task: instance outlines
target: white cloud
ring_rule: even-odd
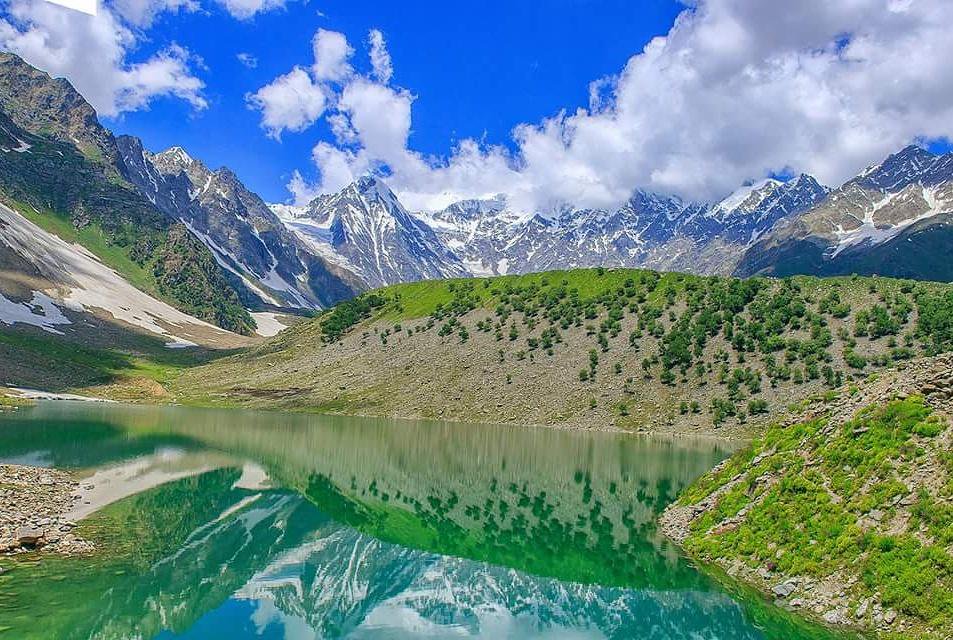
[[[767,3],[762,0],[699,0],[683,11],[665,37],[656,38],[631,57],[618,76],[597,80],[590,86],[591,104],[585,109],[557,114],[538,123],[514,126],[515,154],[466,139],[444,159],[428,158],[407,147],[413,95],[388,83],[390,65],[382,62],[383,40],[370,37],[373,75],[344,75],[333,130],[354,133],[338,139],[339,149],[322,142],[312,154],[320,175],[318,189],[331,190],[347,176],[376,168],[388,173],[388,182],[411,207],[436,208],[458,198],[507,193],[515,207],[530,211],[567,201],[584,206],[614,206],[640,188],[704,199],[719,198],[743,182],[780,170],[807,171],[828,184],[837,184],[918,137],[953,137],[953,76],[946,68],[953,52],[947,26],[953,23],[953,4],[947,0],[805,0],[794,3]]]
[[[6,7],[5,15],[0,18],[0,48],[16,53],[33,65],[55,76],[66,77],[100,114],[110,116],[147,107],[153,99],[160,97],[174,97],[184,100],[197,109],[206,108],[206,102],[202,94],[204,84],[193,72],[197,61],[187,50],[173,43],[145,60],[135,63],[128,59],[129,53],[137,44],[137,36],[111,9],[102,5],[95,17],[48,3],[28,0],[12,0]],[[144,12],[138,19],[146,20]]]
[[[322,87],[314,83],[308,73],[300,67],[295,67],[292,71],[275,79],[272,83],[263,87],[253,94],[246,96],[249,105],[262,112],[262,125],[271,137],[279,139],[282,130],[301,131],[313,124],[323,114],[326,104],[326,98]]]
[[[353,72],[348,62],[354,51],[343,34],[323,29],[319,29],[314,36],[312,41],[314,57],[313,74],[317,80],[326,81],[341,81]]]
[[[371,29],[369,33],[368,39],[370,46],[369,54],[372,66],[373,75],[377,81],[386,84],[390,82],[393,72],[392,62],[391,57],[386,47],[386,42],[383,33],[377,29]]]
[[[295,206],[305,206],[318,195],[320,195],[320,191],[313,186],[307,183],[298,170],[294,170],[291,179],[286,185],[287,190],[292,194],[292,201]]]
[[[385,162],[397,164],[405,153],[411,125],[411,104],[414,98],[408,92],[379,84],[363,78],[356,78],[344,87],[337,108],[347,116],[359,142],[371,156]]]
[[[258,59],[253,55],[249,53],[245,52],[240,52],[235,56],[241,64],[247,68],[253,69],[257,67],[258,63]]]
[[[200,7],[198,0],[111,0],[110,4],[116,14],[129,24],[138,27],[147,27],[151,26],[156,16],[165,12],[176,12],[180,10],[188,12],[197,11]]]
[[[248,104],[262,112],[261,124],[272,138],[279,139],[283,131],[301,131],[309,127],[324,113],[329,101],[336,98],[334,87],[348,81],[354,75],[349,60],[354,51],[343,34],[319,28],[312,39],[314,61],[308,70],[298,66],[288,73],[277,78],[254,93],[246,96]],[[334,115],[330,123],[332,128],[343,142],[356,135],[348,122],[339,115]]]
[[[285,0],[218,0],[219,4],[233,17],[242,20],[252,19],[255,15],[277,9],[285,6]]]
[[[203,109],[207,107],[207,101],[200,95],[205,84],[189,72],[190,53],[174,43],[167,48],[144,62],[132,64],[121,73],[123,81],[117,92],[116,104],[119,111],[133,111],[146,107],[154,97],[165,95],[174,96],[188,102],[196,109]]]

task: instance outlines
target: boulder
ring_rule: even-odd
[[[779,598],[786,598],[796,590],[797,584],[795,580],[788,580],[786,581],[775,585],[772,589],[775,596]]]
[[[44,533],[42,530],[33,527],[25,526],[21,526],[17,531],[16,538],[20,545],[25,546],[38,546],[43,539]]]

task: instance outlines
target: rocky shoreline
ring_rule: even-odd
[[[769,561],[755,567],[741,558],[699,557],[700,561],[717,566],[731,577],[753,586],[774,600],[777,605],[803,614],[833,626],[841,626],[888,634],[905,634],[923,631],[921,624],[880,603],[879,592],[857,601],[853,596],[860,577],[849,571],[837,571],[821,578],[786,574],[779,571],[776,563]],[[843,394],[832,402],[819,400],[811,404],[801,413],[787,417],[782,423],[782,428],[827,415],[828,424],[838,426],[851,419],[860,409],[884,400],[920,396],[949,423],[953,422],[953,354],[943,356],[913,361],[869,381],[851,393]],[[659,520],[660,532],[682,547],[693,533],[691,525],[707,514],[716,510],[721,499],[745,479],[743,473],[735,476],[699,501],[691,504],[673,503],[663,513]],[[912,493],[896,497],[891,508],[899,514],[892,517],[878,510],[871,511],[858,525],[873,530],[888,530],[900,522],[908,522],[916,495]],[[718,535],[744,523],[753,504],[743,508],[736,514],[716,524],[703,535]],[[712,469],[706,477],[713,477],[726,470],[731,462],[730,458]],[[771,477],[762,477],[758,481],[766,487],[781,480],[779,470]],[[755,468],[770,452],[763,452],[754,457],[746,467]],[[949,450],[951,429],[947,429],[943,445]],[[934,637],[927,632],[923,637]]]
[[[80,499],[79,484],[69,473],[58,470],[21,465],[1,464],[0,469],[0,554],[6,555],[38,551],[71,555],[91,552],[94,547],[92,543],[74,534],[75,523],[66,516]]]

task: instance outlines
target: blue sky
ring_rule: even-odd
[[[38,0],[0,0],[0,48],[14,51],[39,68],[71,80],[116,132],[138,134],[153,151],[179,144],[213,167],[227,165],[268,200],[304,202],[315,194],[336,191],[364,172],[381,174],[410,210],[437,210],[458,199],[506,195],[509,206],[519,213],[543,212],[562,206],[615,207],[637,189],[707,201],[724,197],[745,182],[805,172],[834,187],[913,141],[944,152],[953,136],[953,40],[949,36],[953,5],[949,0],[803,0],[781,3],[758,0],[527,0],[520,2],[346,2],[342,0],[101,0],[98,16],[87,16]],[[241,52],[258,62],[252,69],[238,61]]]
[[[510,129],[520,122],[536,122],[561,110],[587,106],[589,82],[616,72],[653,37],[666,34],[682,5],[662,0],[564,0],[463,3],[429,2],[366,3],[337,1],[294,3],[244,22],[232,18],[220,7],[207,13],[164,14],[155,24],[140,54],[147,55],[172,39],[201,57],[207,69],[201,76],[207,85],[208,109],[196,112],[187,103],[171,98],[158,99],[147,109],[103,120],[114,132],[138,135],[152,151],[178,144],[211,166],[229,165],[249,187],[270,202],[289,198],[285,186],[295,168],[306,170],[312,146],[320,139],[332,140],[328,127],[321,123],[302,133],[284,133],[280,142],[267,137],[259,125],[259,114],[248,107],[244,98],[296,64],[309,60],[312,36],[318,27],[343,32],[358,50],[353,63],[360,71],[370,65],[360,46],[371,27],[383,31],[394,63],[394,82],[415,94],[411,146],[426,154],[447,155],[455,138],[473,137],[511,146]],[[257,57],[257,68],[248,69],[236,59],[240,51]]]

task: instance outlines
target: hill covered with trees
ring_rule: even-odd
[[[251,350],[190,371],[175,383],[177,395],[190,402],[375,415],[678,432],[746,433],[802,398],[837,389],[900,362],[953,349],[953,286],[879,278],[832,278],[742,279],[602,268],[505,277],[424,282],[391,286],[362,295]]]

